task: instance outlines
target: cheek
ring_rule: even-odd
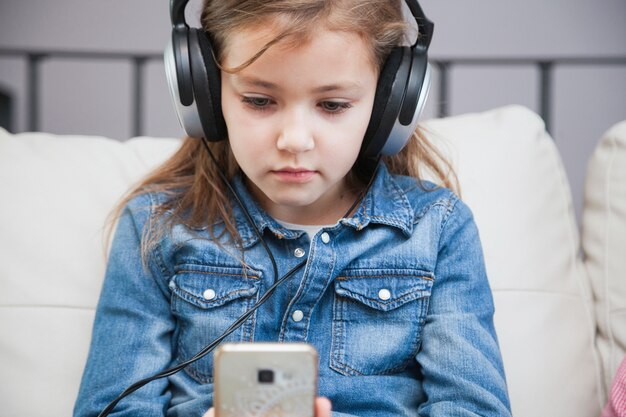
[[[259,160],[263,160],[265,152],[265,148],[257,136],[252,136],[241,131],[239,127],[237,132],[229,133],[229,142],[233,155],[238,163],[242,168],[249,166],[252,162],[255,166]]]
[[[257,120],[249,115],[237,98],[233,98],[223,97],[222,104],[222,109],[227,126],[230,145],[234,155],[238,162],[240,162],[245,159],[253,159],[255,154],[259,154],[267,147],[266,142],[269,135],[267,131],[268,129],[262,121]]]
[[[371,114],[371,110],[367,107],[354,112],[339,123],[330,123],[325,126],[324,136],[332,139],[328,141],[324,141],[330,151],[340,149],[349,155],[356,157],[362,144],[364,136],[368,126]]]

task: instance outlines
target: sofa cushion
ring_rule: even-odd
[[[594,330],[589,283],[581,260],[578,255],[579,240],[570,190],[562,164],[554,142],[546,132],[543,121],[530,110],[517,106],[510,106],[479,114],[469,114],[426,123],[430,137],[453,162],[461,182],[462,196],[474,213],[483,245],[488,276],[493,290],[496,310],[495,322],[504,361],[514,416],[588,417],[599,415],[603,394],[598,389],[600,382],[599,362],[593,346]]]
[[[626,120],[616,125],[604,134],[589,162],[585,186],[584,207],[582,221],[582,245],[596,301],[596,312],[598,327],[598,345],[603,361],[606,388],[609,388],[613,376],[626,352]]]
[[[93,315],[104,273],[105,261],[103,242],[105,220],[116,200],[151,167],[173,152],[180,142],[173,140],[135,139],[125,143],[98,137],[61,136],[38,133],[12,135],[0,129],[0,189],[2,193],[0,208],[0,332],[0,380],[3,415],[42,416],[71,415],[89,345]]]

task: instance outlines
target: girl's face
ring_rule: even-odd
[[[376,88],[378,73],[366,43],[357,34],[320,29],[313,34],[308,42],[296,46],[279,43],[271,47],[258,59],[244,69],[234,74],[222,73],[222,104],[229,135],[229,142],[234,156],[249,181],[248,186],[265,210],[275,218],[292,223],[307,224],[324,224],[336,222],[352,204],[357,195],[347,187],[346,176],[357,158],[370,117]],[[276,30],[267,26],[237,33],[229,38],[222,64],[228,68],[234,68],[246,62],[277,34]]]

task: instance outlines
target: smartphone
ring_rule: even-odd
[[[218,348],[214,357],[214,377],[215,389],[214,404],[216,417],[314,417],[314,402],[317,395],[318,356],[316,351],[311,345],[304,343],[226,343]]]

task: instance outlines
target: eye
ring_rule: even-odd
[[[339,114],[352,107],[351,103],[346,102],[334,101],[324,101],[319,104],[322,109],[326,112],[332,114]]]
[[[272,103],[269,98],[252,96],[243,96],[241,100],[242,102],[250,107],[255,110],[264,110]]]

